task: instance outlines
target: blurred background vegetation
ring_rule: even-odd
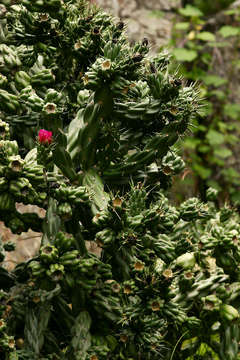
[[[211,186],[219,190],[218,203],[222,204],[228,202],[235,206],[240,207],[240,159],[239,155],[240,151],[239,141],[240,127],[240,1],[224,0],[209,1],[201,0],[181,0],[156,1],[137,0],[129,2],[122,0],[109,1],[105,0],[95,0],[99,5],[121,17],[129,29],[129,36],[134,41],[147,37],[151,41],[153,53],[167,47],[175,59],[179,77],[184,77],[189,83],[197,82],[203,101],[202,116],[196,119],[188,136],[183,139],[182,145],[186,167],[183,173],[174,181],[172,197],[177,203],[191,196],[199,196],[205,201],[207,188]]]
[[[177,61],[181,62],[180,72],[190,81],[198,81],[203,99],[205,99],[202,118],[197,119],[192,130],[193,134],[184,140],[184,154],[191,176],[186,176],[186,185],[194,187],[194,193],[200,193],[201,199],[205,200],[207,187],[211,186],[219,190],[219,199],[221,203],[227,200],[237,205],[240,203],[239,182],[240,178],[239,155],[240,108],[239,99],[240,95],[239,76],[240,63],[239,59],[240,41],[240,6],[228,8],[232,1],[223,1],[209,2],[196,0],[193,6],[189,4],[179,9],[179,15],[175,20],[173,27],[171,43],[173,50],[173,54]],[[181,189],[180,182],[177,187]]]

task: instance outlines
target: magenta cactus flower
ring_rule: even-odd
[[[52,141],[52,131],[48,131],[44,129],[40,129],[38,133],[38,139],[39,143],[44,144],[50,144]]]

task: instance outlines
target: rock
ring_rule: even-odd
[[[96,3],[107,11],[120,18],[127,24],[127,33],[130,40],[137,41],[141,41],[144,37],[148,38],[150,43],[152,52],[157,52],[161,46],[166,45],[171,35],[172,24],[171,20],[180,4],[180,0],[137,0],[133,1],[121,0],[115,0],[111,1],[107,0],[95,0]]]
[[[21,233],[21,235],[12,234],[11,230],[6,227],[3,222],[0,222],[0,228],[1,240],[4,242],[10,241],[15,243],[16,247],[15,251],[5,253],[7,254],[2,264],[4,267],[10,271],[14,269],[14,268],[18,263],[26,261],[37,253],[39,249],[42,235],[43,234],[30,230],[27,232]],[[16,205],[16,209],[21,213],[36,212],[42,219],[45,215],[45,210],[33,205],[24,205],[20,203]]]

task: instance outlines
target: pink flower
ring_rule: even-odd
[[[52,131],[48,131],[44,129],[40,129],[38,133],[38,139],[39,143],[44,144],[50,144],[52,141]]]

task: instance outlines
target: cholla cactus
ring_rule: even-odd
[[[213,203],[203,204],[196,198],[187,200],[177,208],[170,204],[163,193],[170,185],[172,177],[184,168],[183,162],[174,149],[174,145],[184,133],[198,111],[198,96],[193,87],[185,87],[181,81],[169,72],[169,56],[163,53],[153,58],[148,56],[149,43],[146,39],[130,47],[124,33],[124,25],[85,1],[50,0],[52,1],[6,1],[1,5],[0,88],[0,200],[1,220],[15,233],[20,234],[30,228],[43,233],[39,254],[16,267],[12,274],[1,267],[0,320],[0,357],[4,359],[67,359],[85,360],[150,359],[184,359],[211,355],[226,360],[237,359],[239,337],[238,330],[239,249],[239,220],[237,215],[226,207],[220,211],[216,210]],[[22,214],[16,210],[16,201],[40,206],[47,210],[44,220],[34,213]],[[86,245],[89,241],[97,244],[101,250],[100,257],[89,252]],[[9,244],[0,250],[0,260],[4,261],[5,253],[14,249]],[[215,199],[210,190],[209,200]]]

